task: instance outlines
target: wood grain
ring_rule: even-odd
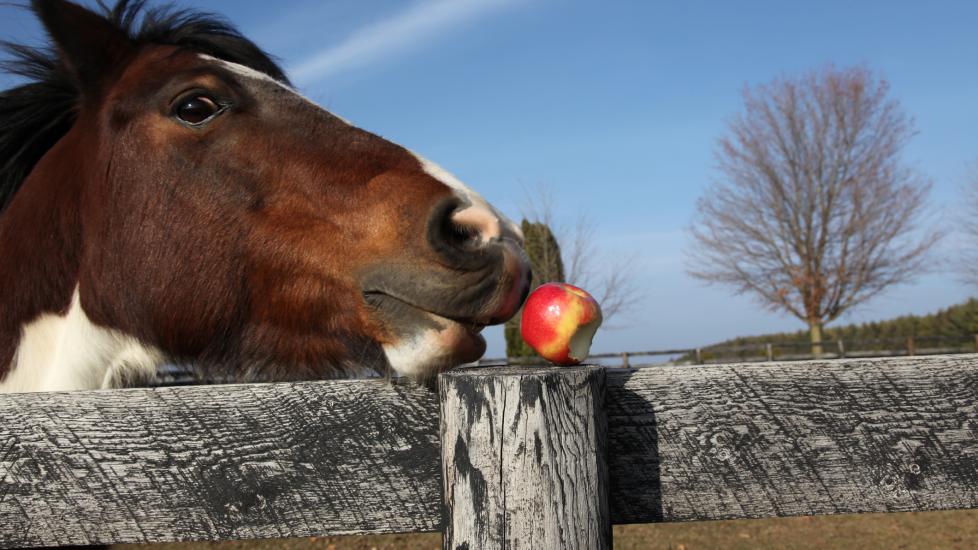
[[[537,548],[584,549],[611,549],[611,525],[607,502],[607,472],[604,461],[606,429],[603,410],[605,372],[601,368],[566,368],[469,369],[445,374],[440,379],[445,500],[449,519],[443,540],[445,549]]]
[[[442,528],[437,396],[433,391],[376,381],[337,381],[295,384],[215,386],[63,393],[0,395],[0,547],[129,542],[294,537],[326,534],[436,531]]]
[[[978,358],[974,355],[951,356],[646,369],[632,372],[608,371],[609,458],[612,514],[615,523],[743,518],[815,514],[912,511],[978,507]]]
[[[270,537],[442,530],[447,524],[443,513],[438,416],[439,396],[424,389],[378,381],[337,381],[294,384],[189,387],[94,392],[0,395],[0,547]],[[605,400],[611,519],[617,523],[963,508],[978,508],[978,355],[824,361],[608,370]],[[465,425],[488,422],[509,434],[511,458],[501,473],[528,477],[547,460],[559,465],[559,454],[536,456],[538,432],[542,451],[561,447],[553,439],[560,430],[600,423],[600,389],[591,387],[593,403],[584,398],[574,370],[530,370],[549,382],[530,385],[540,396],[512,394],[512,369],[484,369],[447,374],[471,380],[466,394],[454,393],[455,411],[444,418],[466,441]],[[503,518],[473,515],[454,519],[498,528]],[[538,425],[517,419],[515,403],[535,403],[523,408],[541,418]],[[596,442],[593,453],[583,446],[572,453],[581,463],[602,458]],[[547,404],[566,402],[574,406],[554,418]],[[518,486],[506,493],[507,509],[513,496],[538,487]],[[489,431],[488,461],[498,433]],[[477,446],[468,441],[469,461],[476,460]],[[488,486],[503,487],[498,469]],[[457,436],[445,449],[456,453]]]

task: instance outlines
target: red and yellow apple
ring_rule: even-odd
[[[578,364],[587,358],[594,335],[603,320],[599,303],[587,292],[575,286],[564,283],[547,283],[540,286],[530,294],[524,305],[521,321],[521,334],[525,342],[544,358],[555,364],[565,366]]]

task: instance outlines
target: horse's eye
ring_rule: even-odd
[[[221,111],[221,107],[213,100],[206,96],[193,96],[182,100],[177,104],[174,112],[176,117],[182,121],[194,125],[202,123]]]

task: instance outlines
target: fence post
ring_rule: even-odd
[[[701,348],[696,348],[695,351],[696,364],[703,364]]]
[[[773,351],[772,344],[770,343],[766,343],[767,362],[768,361],[769,362],[773,361]]]
[[[442,463],[447,522],[442,548],[526,548],[611,549],[612,542],[606,459],[605,370],[592,367],[554,368],[509,368],[459,369],[440,375]]]
[[[909,336],[907,339],[907,352],[908,356],[915,356],[915,342],[913,336]]]
[[[846,356],[846,351],[844,343],[842,339],[838,339],[837,342],[838,352],[839,358],[845,358]]]
[[[629,360],[629,356],[628,352],[623,352],[622,354],[623,364],[623,368],[630,368]]]

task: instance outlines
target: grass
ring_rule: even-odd
[[[719,548],[736,550],[761,548],[806,549],[840,548],[853,549],[968,549],[978,547],[978,510],[805,517],[667,524],[620,525],[614,528],[615,548],[624,550],[653,549],[688,550]],[[433,550],[441,548],[441,534],[424,534],[317,538],[213,543],[190,543],[151,545],[115,545],[113,550],[314,550]]]

